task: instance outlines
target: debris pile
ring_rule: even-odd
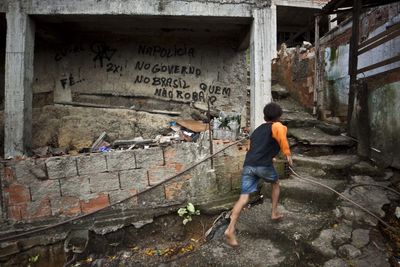
[[[73,155],[79,153],[100,153],[118,150],[147,149],[151,147],[166,146],[183,142],[197,142],[202,132],[209,131],[211,136],[215,139],[234,141],[239,137],[241,130],[241,114],[234,112],[227,113],[208,110],[201,110],[207,113],[201,120],[187,119],[179,119],[169,121],[168,125],[164,126],[158,135],[153,138],[144,138],[141,136],[130,139],[118,139],[114,140],[104,131],[95,139],[91,146],[83,148],[78,151],[72,150],[68,150],[68,148],[55,148],[48,146],[38,148],[33,150],[33,157],[37,158],[66,155],[68,154]]]

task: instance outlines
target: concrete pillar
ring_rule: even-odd
[[[270,38],[271,49],[272,53],[272,59],[275,58],[277,58],[277,53],[278,49],[277,44],[277,9],[275,4],[271,4],[270,8],[271,10],[271,20],[270,24],[271,28],[271,34],[272,38]]]
[[[4,150],[5,158],[20,156],[30,149],[31,145],[32,119],[32,91],[33,69],[35,25],[28,15],[21,12],[18,0],[15,2],[10,2],[8,11],[6,15],[7,23],[6,52],[5,75],[5,131]]]
[[[251,109],[250,113],[251,119],[251,130],[253,131],[257,127],[264,122],[263,113],[263,109],[266,104],[272,101],[271,90],[271,61],[276,49],[277,38],[276,33],[276,7],[261,7],[253,10],[253,22],[251,31],[250,50],[251,64],[250,68],[251,74],[251,102],[250,100]]]
[[[329,15],[329,31],[336,27],[337,27],[337,14],[331,14],[333,15]]]

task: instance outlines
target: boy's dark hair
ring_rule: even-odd
[[[280,118],[283,113],[282,109],[278,104],[271,102],[265,106],[263,111],[264,115],[264,120],[267,121],[276,121]]]

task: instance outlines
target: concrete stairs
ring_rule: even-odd
[[[326,263],[332,258],[337,257],[336,250],[329,242],[333,239],[338,244],[343,245],[351,239],[352,227],[342,224],[335,230],[326,230],[335,226],[337,222],[338,205],[343,205],[336,194],[322,187],[300,180],[291,175],[286,179],[280,179],[281,189],[279,209],[284,216],[283,221],[277,222],[271,220],[271,205],[270,201],[271,189],[269,184],[264,184],[261,188],[261,192],[265,197],[263,203],[245,210],[239,220],[238,225],[238,238],[241,245],[238,249],[232,250],[224,242],[222,228],[212,241],[206,243],[202,248],[191,256],[178,262],[176,266],[187,266],[195,264],[203,266],[333,266]],[[361,161],[355,154],[355,143],[350,139],[340,135],[342,130],[340,126],[325,123],[317,120],[289,97],[278,101],[285,111],[281,121],[288,126],[295,171],[302,176],[327,185],[341,192],[346,192],[346,188],[352,180],[351,175],[370,175],[374,177],[383,177],[382,172],[368,163]],[[339,239],[344,235],[342,229],[346,229],[345,238]],[[345,204],[343,213],[349,210]],[[340,262],[340,258],[335,258],[333,262]],[[328,232],[328,240],[324,237]],[[345,264],[337,266],[350,266]]]

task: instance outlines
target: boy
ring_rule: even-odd
[[[230,223],[225,233],[228,245],[234,246],[238,245],[235,234],[235,226],[241,211],[248,202],[250,193],[256,192],[258,182],[261,178],[266,182],[272,183],[272,212],[271,219],[276,220],[283,219],[282,215],[278,213],[277,208],[278,200],[280,191],[278,177],[273,165],[273,159],[281,149],[289,164],[292,165],[291,153],[286,135],[287,133],[287,127],[283,125],[279,120],[283,112],[280,106],[275,103],[270,103],[265,106],[263,111],[265,123],[256,128],[250,137],[250,148],[246,155],[242,173],[241,190],[241,194],[239,199],[234,206],[230,218]]]

